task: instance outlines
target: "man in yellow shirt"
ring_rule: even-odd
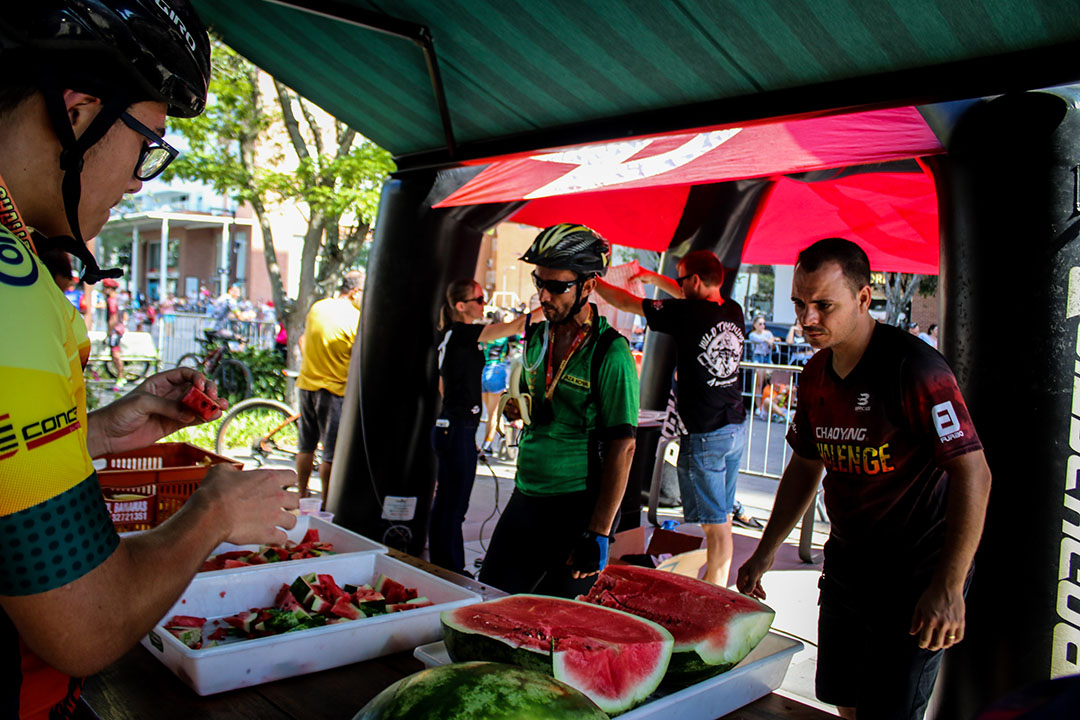
[[[308,481],[313,468],[315,448],[321,440],[323,451],[319,472],[324,502],[328,496],[331,468],[353,344],[356,336],[360,316],[359,307],[364,277],[363,271],[351,271],[345,275],[337,297],[323,299],[313,304],[308,313],[300,346],[303,358],[297,383],[300,399],[300,413],[298,449],[296,460],[297,482],[301,497],[308,497]]]

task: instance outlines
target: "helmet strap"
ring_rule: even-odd
[[[82,238],[78,212],[81,196],[81,175],[86,151],[104,137],[130,104],[127,100],[115,99],[105,102],[96,116],[80,137],[75,137],[63,98],[63,91],[55,88],[47,88],[42,91],[47,111],[61,145],[60,166],[64,173],[61,190],[66,216],[72,236],[59,236],[52,245],[63,249],[79,258],[85,266],[83,280],[91,285],[104,277],[120,277],[123,270],[115,269],[102,271]]]
[[[589,278],[584,276],[579,276],[575,284],[575,289],[576,295],[575,302],[565,317],[561,320],[554,324],[560,325],[566,323],[575,318],[588,301],[588,296],[582,297],[583,284]]]

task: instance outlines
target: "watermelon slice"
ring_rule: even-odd
[[[654,621],[667,629],[674,638],[674,650],[664,683],[668,685],[688,685],[728,670],[740,662],[767,635],[775,614],[768,606],[750,597],[707,582],[669,572],[627,565],[609,565],[600,575],[588,595],[579,598],[588,602],[620,610]]]
[[[408,600],[407,588],[402,584],[390,578],[383,574],[380,574],[373,588],[382,594],[388,603],[401,603]]]
[[[192,386],[181,400],[181,403],[197,414],[205,421],[212,420],[215,414],[220,412],[220,406],[213,400],[203,392]]]
[[[658,624],[629,614],[572,600],[536,595],[515,595],[447,611],[441,614],[444,640],[453,661],[486,660],[504,662],[547,673],[581,691],[608,714],[621,713],[643,701],[658,687],[669,663],[673,641],[671,634]]]

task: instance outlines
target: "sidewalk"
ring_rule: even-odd
[[[817,522],[813,538],[815,564],[804,564],[798,557],[798,527],[778,552],[774,567],[763,579],[768,604],[777,612],[772,629],[801,640],[806,647],[794,657],[779,693],[827,711],[834,712],[834,708],[817,701],[814,695],[814,679],[816,663],[817,617],[817,583],[821,570],[821,552],[829,530],[828,523]],[[478,466],[469,508],[463,528],[467,570],[476,571],[475,561],[483,557],[501,510],[506,504],[513,489],[514,464],[492,461],[489,465],[481,461]],[[778,480],[740,474],[738,496],[747,513],[766,522],[771,511]],[[751,554],[762,532],[736,527],[734,531],[734,554],[730,579],[733,585],[737,569]],[[661,519],[682,520],[680,508],[659,510]],[[647,524],[643,510],[641,523]]]

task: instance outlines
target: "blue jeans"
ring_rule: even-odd
[[[745,437],[744,426],[740,424],[730,424],[708,433],[692,433],[680,436],[680,449],[677,468],[685,521],[703,524],[723,524],[729,522],[734,505],[738,473],[744,447]]]
[[[459,573],[463,572],[465,563],[462,531],[476,474],[477,450],[475,438],[477,425],[475,421],[440,418],[432,431],[432,445],[438,460],[437,485],[429,522],[429,555],[432,563]]]

